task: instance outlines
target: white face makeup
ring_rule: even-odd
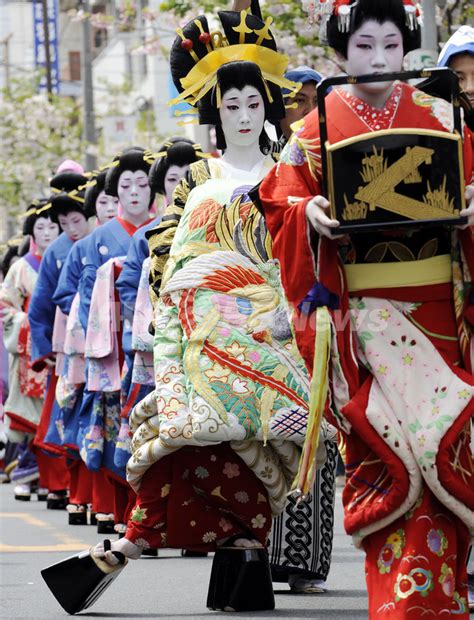
[[[172,198],[173,192],[180,180],[182,179],[189,168],[189,165],[178,166],[176,165],[172,165],[168,169],[164,179],[165,196],[168,205],[172,202]]]
[[[42,254],[49,244],[56,239],[59,233],[59,226],[48,217],[41,217],[34,222],[32,235],[39,252]]]
[[[119,200],[123,209],[123,216],[125,220],[129,219],[133,220],[137,218],[147,217],[149,208],[151,193],[147,174],[142,170],[133,171],[126,170],[119,176],[118,189],[118,194]]]
[[[392,22],[388,21],[381,24],[373,20],[368,20],[356,31],[349,37],[345,66],[346,72],[350,75],[356,76],[364,74],[376,74],[401,71],[404,55],[402,34],[396,25]],[[371,103],[370,98],[375,96],[383,100],[384,96],[389,97],[393,86],[393,82],[378,82],[380,83],[354,85],[353,91],[358,97]]]
[[[96,200],[96,211],[97,217],[99,224],[103,224],[107,222],[116,217],[118,211],[118,207],[119,201],[117,197],[109,196],[103,191],[101,191],[98,196]]]
[[[62,230],[68,236],[74,241],[84,238],[89,232],[88,222],[84,215],[77,211],[72,211],[66,215],[60,214],[58,216],[58,220]]]
[[[247,147],[259,142],[258,141],[263,128],[265,117],[265,109],[263,99],[258,90],[254,86],[247,85],[241,90],[234,88],[229,89],[222,97],[222,102],[219,112],[223,132],[227,145],[232,145],[240,147]]]

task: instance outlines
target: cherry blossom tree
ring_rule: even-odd
[[[81,125],[80,114],[75,102],[69,98],[54,96],[50,99],[37,91],[39,75],[35,74],[12,80],[9,90],[0,91],[0,142],[2,146],[0,150],[0,215],[3,225],[8,221],[9,225],[3,232],[2,237],[17,230],[17,218],[26,208],[31,199],[43,195],[47,192],[49,178],[63,159],[80,159],[83,148],[81,141]]]

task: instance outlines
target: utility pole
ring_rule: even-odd
[[[51,62],[50,38],[49,35],[49,21],[47,0],[41,0],[43,21],[44,37],[45,58],[46,76],[46,82],[48,97],[51,98],[52,94]]]
[[[10,89],[10,65],[9,46],[10,40],[14,33],[10,33],[2,39],[1,38],[0,43],[4,48],[3,58],[5,70],[5,90],[8,92]]]
[[[436,0],[422,0],[423,23],[422,28],[422,46],[423,50],[434,52],[437,56],[439,52],[438,45],[438,31],[436,21]]]
[[[83,136],[86,143],[85,166],[87,170],[92,170],[96,168],[97,162],[97,158],[95,153],[96,135],[94,108],[92,68],[91,35],[91,29],[88,16],[82,22],[82,33],[83,39],[82,43],[81,66],[81,73],[83,92],[84,124]],[[83,3],[83,9],[86,14],[90,14],[90,8],[88,0]]]

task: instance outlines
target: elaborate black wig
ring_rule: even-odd
[[[96,215],[96,202],[99,195],[105,188],[105,182],[107,170],[103,170],[96,175],[92,180],[96,180],[96,183],[87,187],[85,191],[84,200],[84,212],[87,218],[92,217]]]
[[[144,171],[148,176],[151,166],[152,165],[145,160],[145,150],[135,146],[134,148],[128,149],[116,158],[118,164],[112,167],[107,171],[105,180],[104,191],[111,196],[118,197],[118,186],[120,175],[125,171],[129,170],[133,172],[140,170]],[[150,207],[155,197],[152,190],[150,200]]]
[[[419,26],[411,30],[408,25],[405,7],[402,0],[359,0],[351,11],[351,19],[349,32],[341,32],[338,28],[338,17],[332,14],[327,26],[327,37],[329,46],[346,58],[347,54],[348,41],[350,37],[365,21],[374,20],[381,24],[387,21],[393,22],[398,27],[402,34],[403,38],[403,45],[405,54],[420,47],[421,43],[421,30]]]
[[[27,209],[27,212],[32,212],[28,215],[27,215],[23,223],[23,235],[33,235],[33,229],[34,225],[38,219],[43,218],[47,219],[51,217],[51,208],[42,210],[41,209],[51,202],[48,199],[44,197],[31,201]],[[38,214],[36,210],[41,210],[39,213]]]
[[[200,124],[210,124],[216,126],[218,149],[225,149],[225,141],[222,131],[217,100],[218,89],[222,97],[228,89],[235,87],[241,91],[246,85],[254,86],[262,95],[265,106],[265,119],[275,123],[285,117],[285,109],[280,86],[269,80],[264,80],[259,66],[253,62],[237,60],[220,65],[216,75],[217,85],[201,97],[197,104]],[[207,38],[212,37],[206,17],[202,15],[187,23],[182,30],[182,34],[175,39],[170,52],[170,67],[173,81],[180,94],[184,90],[180,80],[186,77],[196,64],[196,60],[202,60],[209,52],[206,42]],[[267,37],[262,41],[259,33],[266,29],[266,24],[254,14],[246,14],[245,25],[248,30],[245,34],[245,44],[255,44],[276,51],[277,47],[272,34],[268,29]],[[239,45],[241,35],[239,32],[242,16],[241,12],[231,11],[218,11],[224,36],[229,46]],[[264,130],[259,141],[263,152],[267,149],[270,142]]]
[[[179,137],[172,137],[162,145],[158,152],[165,154],[154,161],[151,167],[149,174],[149,181],[152,192],[165,195],[165,179],[167,172],[171,166],[175,165],[180,167],[191,164],[199,159],[198,153],[202,153],[201,146],[188,139]]]
[[[66,171],[58,174],[53,177],[50,182],[50,186],[54,191],[50,198],[52,206],[50,213],[50,218],[58,224],[58,215],[66,215],[75,211],[80,213],[87,217],[84,212],[84,187],[88,180],[86,176],[70,171]]]

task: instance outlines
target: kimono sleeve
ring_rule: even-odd
[[[140,242],[141,236],[133,239],[123,265],[121,273],[116,282],[116,287],[118,291],[122,308],[122,314],[123,320],[129,324],[131,329],[139,283],[140,282],[142,266],[144,259],[142,252],[143,252]],[[130,350],[130,346],[126,346],[124,341],[124,350]]]
[[[64,314],[69,315],[73,300],[77,292],[83,266],[81,258],[81,247],[78,241],[72,248],[69,253],[61,272],[55,292],[53,296],[53,301],[61,310]]]
[[[310,135],[304,124],[296,124],[296,130],[283,150],[280,160],[273,168],[261,183],[259,194],[267,225],[271,235],[273,244],[272,249],[273,256],[280,261],[283,284],[289,301],[298,304],[315,283],[315,259],[311,246],[310,235],[314,234],[306,220],[306,204],[313,197],[321,192],[319,180],[320,164],[319,138]],[[305,118],[311,122],[312,113]]]
[[[150,270],[150,296],[152,300],[153,307],[155,308],[157,303],[161,286],[163,273],[169,254],[172,242],[190,192],[190,186],[188,178],[184,178],[178,184],[173,193],[173,202],[166,209],[163,217],[159,225],[149,231],[146,235],[148,239],[151,259]]]
[[[79,282],[78,290],[80,295],[79,312],[79,319],[83,329],[87,334],[87,328],[89,316],[92,294],[97,275],[97,270],[104,262],[98,248],[98,244],[96,239],[92,238],[89,246],[88,259],[86,263],[83,267]]]
[[[39,371],[44,364],[43,360],[52,354],[52,338],[56,307],[53,301],[53,297],[59,276],[59,269],[53,252],[46,251],[42,259],[37,280],[30,302],[28,310],[28,318],[30,325],[32,344],[32,353],[31,357],[33,364],[33,369]]]
[[[3,323],[3,338],[5,346],[9,353],[14,354],[18,354],[18,345],[20,332],[28,323],[27,313],[23,310],[26,297],[26,293],[21,277],[22,261],[18,261],[12,265],[8,272],[3,283],[0,288],[0,311]]]

